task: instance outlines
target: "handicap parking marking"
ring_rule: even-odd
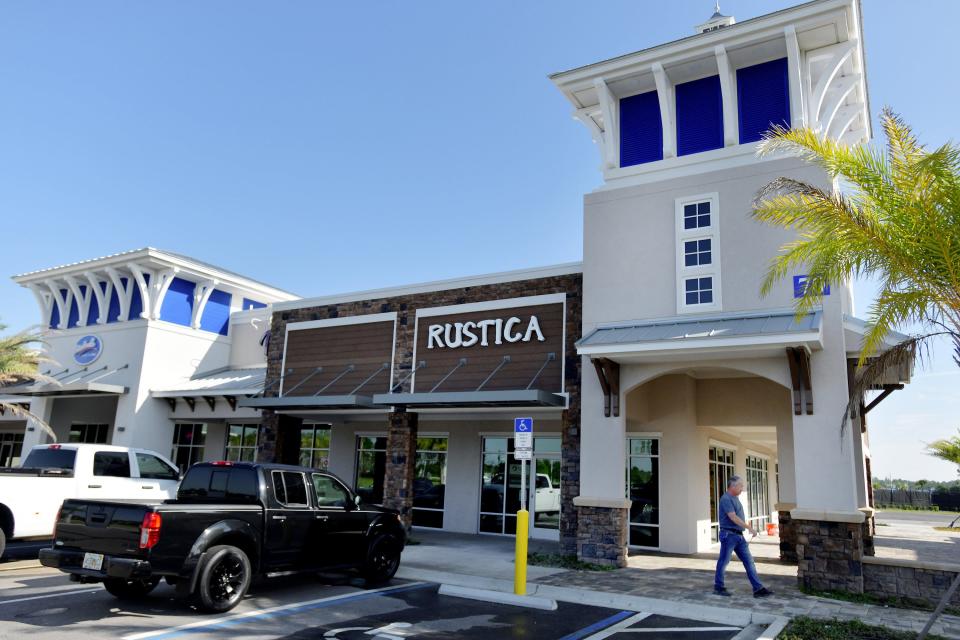
[[[617,636],[624,637],[634,634],[646,635],[658,638],[676,640],[729,640],[742,631],[741,627],[713,624],[700,621],[646,613],[638,613],[592,635],[585,636],[584,640],[601,640]]]

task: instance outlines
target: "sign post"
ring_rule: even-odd
[[[520,509],[517,513],[516,522],[515,570],[514,591],[516,595],[526,595],[527,555],[529,527],[529,513],[527,509],[527,461],[532,459],[533,443],[533,420],[530,416],[522,418],[514,418],[514,458],[521,461],[521,478]]]

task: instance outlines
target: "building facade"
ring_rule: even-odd
[[[513,444],[513,419],[533,417],[536,437],[527,483],[532,536],[558,540],[562,550],[588,561],[623,565],[630,548],[680,553],[706,552],[717,542],[718,499],[733,473],[746,477],[745,510],[756,528],[779,522],[784,559],[800,562],[801,578],[813,585],[838,586],[824,568],[835,545],[869,554],[872,525],[866,410],[847,400],[865,323],[855,318],[849,282],[831,283],[820,307],[798,318],[792,304],[805,290],[805,274],[796,272],[763,297],[760,286],[768,265],[792,233],[759,225],[750,217],[754,195],[782,175],[832,189],[829,175],[794,158],[756,155],[758,143],[771,126],[809,126],[846,143],[871,139],[859,1],[817,0],[741,23],[717,13],[688,38],[550,76],[598,145],[603,183],[584,198],[583,263],[306,300],[180,255],[148,249],[15,277],[34,292],[50,332],[51,377],[57,381],[0,390],[52,424],[60,439],[134,445],[166,452],[183,468],[201,459],[272,460],[327,468],[350,481],[366,499],[398,508],[409,525],[469,533],[513,535],[522,482]],[[0,417],[0,464],[16,464],[18,449],[44,440],[40,430],[8,415]],[[909,380],[909,370],[889,371],[890,390]],[[798,545],[798,532],[815,529],[828,534]]]

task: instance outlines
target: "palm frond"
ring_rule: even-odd
[[[0,401],[0,405],[6,413],[7,410],[14,416],[23,418],[31,422],[39,428],[51,438],[53,442],[57,442],[57,437],[52,427],[41,418],[27,409],[25,409],[19,404]]]

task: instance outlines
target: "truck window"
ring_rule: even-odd
[[[298,472],[285,472],[275,471],[272,473],[274,488],[274,493],[278,502],[286,506],[292,506],[303,507],[308,506],[306,487],[303,474]]]
[[[140,477],[146,479],[170,480],[179,481],[179,473],[156,456],[146,453],[136,452],[136,458],[140,473]]]
[[[129,457],[126,452],[112,452],[103,451],[94,453],[94,476],[131,478]]]
[[[251,468],[239,468],[225,469],[208,466],[198,465],[190,468],[181,483],[178,493],[178,500],[193,500],[209,502],[225,501],[238,502],[256,502],[259,498],[259,484],[256,471]]]
[[[313,474],[312,478],[317,496],[317,505],[320,507],[345,507],[349,504],[350,500],[348,492],[342,485],[331,477],[320,474]]]
[[[76,450],[72,449],[58,449],[43,448],[31,450],[22,464],[22,468],[48,468],[63,469],[72,471],[75,467]]]

